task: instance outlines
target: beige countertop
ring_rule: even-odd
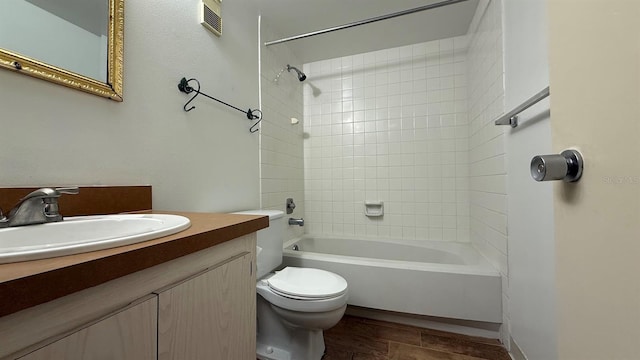
[[[153,211],[153,213],[170,213],[188,217],[191,222],[190,228],[176,234],[131,245],[79,254],[45,259],[5,264],[0,264],[0,316],[4,316],[127,275],[216,245],[265,228],[269,225],[268,217],[232,214],[177,212],[165,212]]]

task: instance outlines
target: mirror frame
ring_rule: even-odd
[[[0,67],[79,90],[120,102],[123,102],[123,66],[124,32],[124,0],[109,0],[108,58],[107,63],[107,82],[102,82],[22,55],[0,48]]]

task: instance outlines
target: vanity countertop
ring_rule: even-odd
[[[257,231],[269,226],[268,217],[232,214],[153,211],[149,213],[167,213],[181,215],[190,219],[191,227],[176,234],[131,245],[91,252],[45,259],[5,264],[0,264],[0,316],[4,316],[27,308],[53,300],[90,287],[172,260]]]

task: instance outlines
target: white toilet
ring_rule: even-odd
[[[269,360],[319,360],[323,356],[325,348],[323,336],[323,331],[336,325],[343,316],[347,302],[347,281],[339,275],[319,269],[288,267],[274,273],[270,273],[282,263],[283,238],[285,227],[284,215],[282,211],[268,210],[243,211],[239,214],[264,215],[270,218],[270,228],[260,230],[257,235],[257,312],[257,358]]]

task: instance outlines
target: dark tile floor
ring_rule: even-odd
[[[507,352],[497,339],[490,339],[463,335],[368,319],[346,315],[339,324],[324,332],[326,353],[322,360],[482,360],[511,360]]]

